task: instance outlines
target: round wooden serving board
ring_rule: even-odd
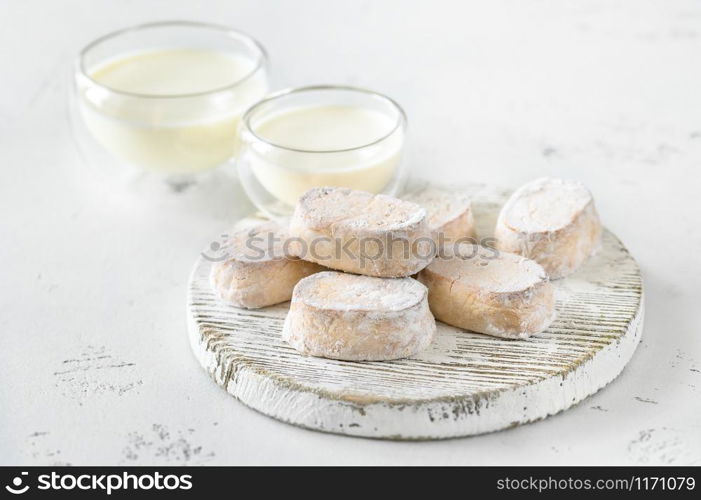
[[[246,405],[284,422],[320,431],[366,437],[394,439],[437,439],[480,434],[538,420],[570,407],[613,381],[631,358],[640,339],[643,323],[642,283],[639,269],[633,257],[613,234],[605,230],[602,249],[574,275],[555,282],[558,317],[546,331],[525,341],[506,340],[469,332],[439,323],[437,335],[429,349],[410,359],[379,362],[347,362],[302,356],[281,340],[280,335],[288,303],[257,310],[239,309],[220,302],[209,285],[210,260],[200,256],[190,279],[187,305],[191,346],[199,362],[218,384]],[[470,187],[474,195],[473,207],[481,236],[487,236],[508,193]]]

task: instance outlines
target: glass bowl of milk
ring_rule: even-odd
[[[268,92],[268,58],[262,46],[249,36],[225,27],[185,21],[172,21],[147,24],[111,33],[92,42],[80,53],[74,73],[74,127],[81,149],[91,163],[139,173],[148,172],[170,179],[188,178],[226,163],[235,155],[240,121],[244,111]]]
[[[271,95],[251,107],[242,118],[239,149],[236,162],[241,183],[254,204],[269,217],[282,217],[290,214],[299,197],[310,188],[322,186],[340,186],[377,193],[396,194],[401,189],[404,178],[401,159],[407,122],[405,113],[395,101],[381,94],[364,89],[346,86],[322,85],[285,90]]]

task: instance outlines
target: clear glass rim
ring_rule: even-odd
[[[259,141],[279,149],[301,153],[319,153],[324,154],[345,152],[358,150],[369,147],[382,142],[391,136],[401,127],[406,127],[407,123],[407,117],[405,112],[401,106],[393,99],[385,95],[365,88],[345,85],[324,84],[291,88],[281,90],[273,93],[264,98],[253,105],[244,113],[242,121],[247,132],[248,132]],[[323,150],[317,149],[306,149],[296,148],[279,144],[269,140],[257,134],[253,129],[250,122],[252,117],[259,108],[268,103],[289,95],[300,93],[315,91],[323,91],[326,90],[337,90],[361,93],[384,101],[390,104],[398,113],[398,118],[391,130],[377,139],[365,144],[348,148]]]
[[[145,23],[136,25],[111,32],[99,37],[88,44],[79,52],[77,65],[81,76],[87,79],[94,85],[116,94],[133,97],[152,99],[169,99],[186,98],[210,95],[235,88],[250,78],[266,65],[269,56],[262,44],[252,37],[238,30],[226,26],[196,21],[173,20]],[[200,28],[217,32],[229,37],[240,39],[258,51],[258,55],[255,66],[245,75],[237,80],[224,86],[199,92],[176,94],[154,94],[131,92],[113,88],[98,82],[89,75],[85,63],[85,58],[89,51],[104,42],[123,35],[158,27],[181,27]]]

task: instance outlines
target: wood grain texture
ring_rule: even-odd
[[[226,305],[215,297],[208,280],[210,262],[202,257],[197,261],[190,280],[187,306],[191,346],[198,360],[217,383],[246,405],[282,421],[320,431],[367,437],[394,439],[436,439],[479,434],[538,420],[564,410],[597,391],[616,377],[630,359],[641,337],[643,321],[642,283],[638,265],[620,241],[605,230],[602,249],[579,270],[564,280],[555,281],[558,317],[546,331],[527,340],[506,340],[468,332],[439,323],[436,339],[427,350],[410,359],[379,362],[347,362],[302,356],[282,341],[280,335],[288,304],[250,311]],[[479,234],[487,237],[507,193],[488,188],[468,187],[476,193],[474,209]]]

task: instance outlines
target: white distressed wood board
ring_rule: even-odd
[[[571,277],[555,281],[558,317],[546,331],[527,340],[507,340],[469,332],[439,323],[436,337],[429,349],[409,359],[379,362],[346,362],[303,356],[282,341],[280,335],[288,304],[253,310],[240,309],[220,302],[209,285],[210,260],[201,256],[196,263],[189,282],[187,306],[190,342],[197,359],[217,384],[245,404],[265,414],[288,423],[325,432],[386,439],[437,439],[472,435],[499,430],[538,420],[566,409],[602,388],[620,374],[640,341],[644,317],[642,281],[637,263],[616,236],[605,230],[602,249]],[[480,235],[487,237],[507,193],[473,186],[474,209]]]

